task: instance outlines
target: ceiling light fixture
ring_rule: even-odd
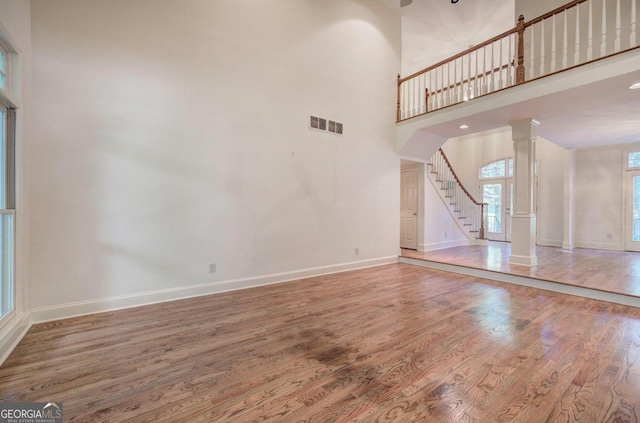
[[[463,124],[458,127],[461,129],[468,129],[469,127],[469,125],[465,124]]]
[[[640,82],[636,82],[638,83],[635,83],[629,86],[628,88],[632,90],[639,89],[640,89]]]

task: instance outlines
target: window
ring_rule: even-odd
[[[502,159],[488,164],[480,169],[480,179],[513,177],[513,161],[512,157],[507,159]]]
[[[12,312],[14,307],[14,224],[15,220],[14,191],[14,163],[15,109],[8,108],[0,103],[0,323]]]
[[[627,155],[627,166],[629,169],[634,168],[640,168],[640,151],[638,152],[629,152]]]
[[[7,52],[5,48],[0,44],[0,90],[6,90],[7,74]]]
[[[0,51],[0,89],[5,90],[6,73],[5,68],[6,70],[6,55],[4,52]]]
[[[15,139],[16,105],[12,99],[12,63],[17,60],[16,51],[4,32],[0,31],[0,327],[8,321],[14,313],[15,291],[14,268],[15,198]]]

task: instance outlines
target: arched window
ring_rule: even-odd
[[[499,178],[513,177],[513,158],[506,158],[487,164],[480,169],[479,179]]]

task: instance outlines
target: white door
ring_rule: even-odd
[[[625,250],[632,251],[640,252],[640,170],[627,171],[626,179],[625,224]]]
[[[418,169],[405,169],[401,171],[401,199],[400,228],[400,248],[417,249],[417,241],[418,197]]]
[[[489,240],[500,241],[510,241],[511,229],[511,214],[513,185],[512,178],[506,179],[494,179],[481,182],[480,187],[482,198],[482,202],[487,204],[485,214],[485,235]]]

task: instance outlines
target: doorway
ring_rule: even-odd
[[[401,195],[400,202],[400,248],[404,248],[418,250],[418,207],[418,167],[411,168],[405,168],[401,170],[401,186],[400,191]]]
[[[513,202],[513,178],[501,178],[481,181],[480,186],[482,202],[487,204],[485,227],[485,234],[488,240],[499,241],[511,241],[511,210]]]
[[[626,175],[625,214],[625,249],[628,251],[640,252],[640,169],[636,170],[629,170]]]
[[[485,235],[488,240],[507,242],[511,240],[511,211],[513,204],[513,158],[505,158],[490,163],[480,168],[479,174],[480,186],[480,193],[481,201],[487,204],[485,214],[486,219],[485,224]]]

